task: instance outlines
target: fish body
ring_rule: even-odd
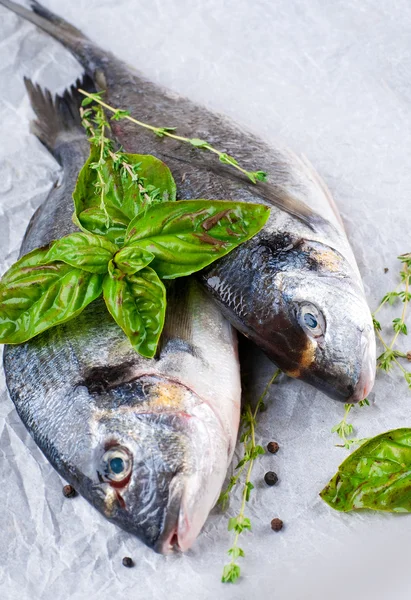
[[[25,344],[5,347],[4,362],[8,390],[18,413],[37,444],[57,471],[107,518],[139,538],[158,552],[166,552],[177,545],[182,551],[191,546],[219,495],[235,445],[239,422],[241,390],[235,331],[194,279],[186,278],[175,282],[168,292],[168,310],[158,358],[150,360],[137,354],[100,299],[88,306],[80,316],[45,332]],[[63,177],[34,215],[27,230],[21,250],[25,254],[75,230],[72,220],[73,205],[71,196],[79,170],[88,156],[89,146],[79,120],[78,97],[74,89],[55,99],[27,81],[30,98],[38,119],[33,125],[34,132],[62,165]]]
[[[236,328],[255,342],[288,375],[307,381],[332,397],[348,402],[355,402],[365,398],[373,385],[375,374],[375,339],[372,322],[357,265],[329,191],[311,165],[286,149],[274,148],[222,117],[150,82],[145,77],[97,46],[79,31],[37,3],[32,1],[32,12],[8,0],[0,0],[2,4],[39,26],[65,45],[78,59],[99,89],[104,90],[104,99],[111,106],[128,110],[143,122],[176,127],[180,136],[200,138],[233,156],[247,170],[261,169],[268,173],[268,182],[252,183],[239,172],[217,162],[214,154],[198,150],[189,144],[168,137],[160,138],[147,129],[139,128],[125,120],[113,123],[113,130],[118,140],[128,152],[152,154],[167,162],[176,180],[179,199],[195,198],[237,200],[267,203],[271,208],[271,216],[263,230],[251,240],[202,272],[200,281]]]

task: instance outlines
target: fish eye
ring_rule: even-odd
[[[321,311],[314,305],[310,303],[305,303],[299,306],[299,314],[298,316],[300,324],[305,331],[311,336],[315,338],[321,337],[325,334],[326,324],[325,319]]]
[[[106,451],[102,458],[102,470],[104,478],[112,482],[120,483],[130,475],[132,464],[132,460],[129,452],[124,448],[120,446],[115,446]]]
[[[314,329],[318,326],[318,323],[314,315],[310,313],[306,312],[303,317],[305,323],[309,328]]]

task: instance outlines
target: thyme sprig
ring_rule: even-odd
[[[345,411],[342,420],[336,425],[331,429],[331,433],[337,433],[343,443],[341,444],[336,444],[337,447],[342,447],[348,450],[354,445],[359,445],[366,441],[369,438],[348,438],[354,433],[354,426],[346,421],[350,412],[355,405],[351,403],[346,403],[344,406]],[[370,405],[368,399],[364,399],[357,404],[361,407]]]
[[[395,366],[401,371],[409,388],[411,389],[411,372],[405,368],[399,359],[410,359],[410,353],[406,353],[395,348],[396,343],[401,335],[407,335],[408,331],[406,321],[407,312],[411,298],[410,286],[411,278],[411,252],[398,257],[403,265],[400,274],[401,280],[397,287],[392,291],[387,293],[382,299],[380,304],[373,314],[373,321],[376,334],[383,347],[383,351],[377,359],[377,367],[388,373]],[[386,304],[393,305],[400,300],[403,304],[400,316],[392,320],[392,326],[394,334],[390,342],[386,341],[383,336],[381,323],[376,319],[376,315]]]
[[[272,384],[274,384],[282,370],[277,369],[267,384],[254,409],[247,403],[242,414],[241,420],[241,424],[243,431],[240,440],[243,444],[244,450],[243,458],[239,462],[236,467],[237,474],[231,478],[227,487],[221,494],[219,500],[223,507],[227,505],[230,492],[239,482],[243,472],[247,466],[246,476],[242,493],[242,499],[239,512],[236,516],[229,519],[228,526],[228,531],[234,531],[234,537],[232,545],[228,551],[228,553],[231,558],[230,562],[224,566],[222,576],[222,582],[227,583],[233,583],[240,577],[241,569],[237,561],[238,558],[246,556],[243,550],[239,545],[239,537],[242,532],[247,530],[251,531],[251,522],[249,518],[245,516],[246,503],[249,502],[251,491],[255,488],[251,481],[251,476],[255,459],[266,452],[261,445],[256,444],[256,439],[255,432],[258,414],[262,407],[266,396]]]
[[[157,127],[136,119],[130,115],[130,111],[115,108],[104,102],[101,98],[103,92],[94,93],[90,93],[80,89],[78,91],[88,99],[82,103],[88,103],[95,102],[109,111],[113,113],[112,120],[117,121],[124,119],[128,120],[139,126],[149,130],[159,137],[169,137],[185,143],[188,143],[197,148],[209,151],[217,155],[219,159],[222,163],[233,167],[245,175],[251,182],[255,184],[259,181],[266,181],[267,177],[267,173],[261,170],[253,171],[249,171],[240,166],[237,160],[226,153],[219,150],[206,141],[198,138],[189,138],[175,134],[176,127]]]
[[[104,213],[106,220],[106,226],[110,227],[110,217],[108,213],[105,201],[105,197],[108,189],[108,183],[105,179],[103,168],[106,162],[106,159],[112,147],[112,143],[110,139],[106,137],[105,133],[109,128],[109,124],[106,120],[104,112],[101,107],[97,106],[91,109],[85,110],[81,107],[80,112],[82,123],[89,137],[88,139],[89,143],[98,147],[100,151],[99,160],[90,164],[90,168],[96,171],[98,179],[94,186],[100,191],[100,207]]]

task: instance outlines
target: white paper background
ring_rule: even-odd
[[[309,0],[209,0],[201,3],[188,0],[116,0],[47,0],[47,6],[72,22],[92,38],[154,80],[230,116],[268,140],[280,139],[309,157],[333,191],[361,269],[372,309],[383,294],[397,284],[397,254],[411,250],[411,134],[411,7],[407,0]],[[6,394],[3,373],[0,377],[0,596],[2,600],[95,599],[173,599],[318,598],[408,598],[410,517],[370,514],[337,514],[320,501],[317,495],[347,453],[337,447],[329,429],[342,418],[343,406],[302,384],[291,380],[273,389],[257,435],[263,445],[275,438],[282,448],[278,454],[261,457],[253,478],[257,488],[249,507],[254,533],[242,536],[246,559],[242,561],[243,579],[235,587],[218,582],[231,538],[226,529],[228,515],[213,514],[192,550],[183,556],[160,557],[109,523],[80,498],[64,500],[61,481],[26,432]],[[21,78],[26,74],[57,92],[82,72],[74,59],[58,43],[0,7],[0,250],[1,272],[15,260],[28,219],[58,176],[58,166],[29,132],[30,109]],[[360,438],[394,427],[411,425],[411,395],[397,373],[378,377],[371,407],[354,411],[353,418]],[[252,367],[257,394],[273,369],[257,352]],[[267,469],[274,469],[281,479],[275,488],[267,488],[260,482]],[[285,529],[276,535],[269,527],[274,515],[284,519]],[[137,566],[128,571],[120,563],[124,555],[132,556]],[[229,512],[234,515],[240,500],[235,496]]]

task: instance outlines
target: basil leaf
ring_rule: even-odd
[[[176,185],[170,170],[166,164],[157,158],[151,155],[131,154],[126,153],[125,156],[130,165],[139,165],[137,172],[139,180],[143,180],[142,189],[139,188],[141,206],[136,210],[134,201],[131,205],[131,210],[127,213],[131,220],[142,210],[153,204],[164,202],[172,202],[176,201]],[[133,199],[133,194],[128,193],[125,185],[123,183],[123,188],[126,193],[126,199],[129,198]],[[129,189],[133,187],[126,178]]]
[[[75,208],[73,220],[82,230],[101,235],[105,235],[112,243],[121,244],[128,224],[139,212],[146,209],[149,205],[165,201],[176,201],[176,188],[174,180],[168,167],[160,160],[150,155],[122,154],[128,166],[115,163],[111,157],[106,157],[101,165],[100,163],[100,149],[92,145],[89,157],[79,174],[73,196]],[[93,168],[96,163],[100,164],[99,169],[105,183],[104,203],[105,209],[101,206],[101,189],[99,185],[99,177],[97,169]]]
[[[339,511],[349,511],[359,509],[368,509],[395,512],[411,512],[411,428],[401,428],[381,434],[365,442],[344,461],[340,466],[337,473],[320,494],[323,500],[333,508]]]
[[[30,267],[42,264],[50,248],[50,244],[43,247],[38,248],[25,255],[10,267],[8,271],[3,275],[0,281],[0,287],[7,283],[12,282],[16,278],[21,278],[21,271],[25,269],[26,267]]]
[[[269,216],[269,209],[265,205],[213,200],[187,200],[174,203],[164,203],[152,207],[132,220],[128,228],[126,238],[126,247],[136,247],[143,248],[154,254],[155,258],[151,265],[162,279],[171,279],[187,275],[197,271],[223,256],[254,235],[262,228]]]
[[[117,252],[114,258],[115,265],[124,273],[129,274],[133,274],[139,271],[151,263],[154,258],[153,254],[143,249],[132,247],[126,247]]]
[[[11,278],[6,275],[0,283],[0,343],[16,344],[25,342],[42,332],[80,314],[84,308],[101,294],[103,276],[86,272],[63,263],[55,263],[47,265],[39,265],[23,266],[25,257],[13,267],[14,271]],[[16,267],[20,262],[20,268]]]
[[[68,235],[52,243],[51,247],[44,259],[45,264],[55,261],[63,262],[75,267],[91,273],[106,273],[108,270],[108,264],[119,248],[103,237],[80,232]]]
[[[96,207],[92,207],[81,212],[78,219],[74,214],[73,218],[73,222],[81,229],[85,232],[92,232],[93,234],[103,236],[116,245],[119,246],[123,245],[126,230],[128,223],[123,217],[119,216],[117,212],[110,207],[106,209],[111,221],[107,224],[107,219],[106,215],[102,209]]]
[[[103,284],[103,295],[108,309],[111,315],[127,336],[133,348],[143,356],[149,358],[154,357],[164,323],[166,304],[166,295],[165,288],[155,272],[149,267],[144,268],[134,275],[126,275],[118,269],[111,263],[108,274],[105,278]]]

